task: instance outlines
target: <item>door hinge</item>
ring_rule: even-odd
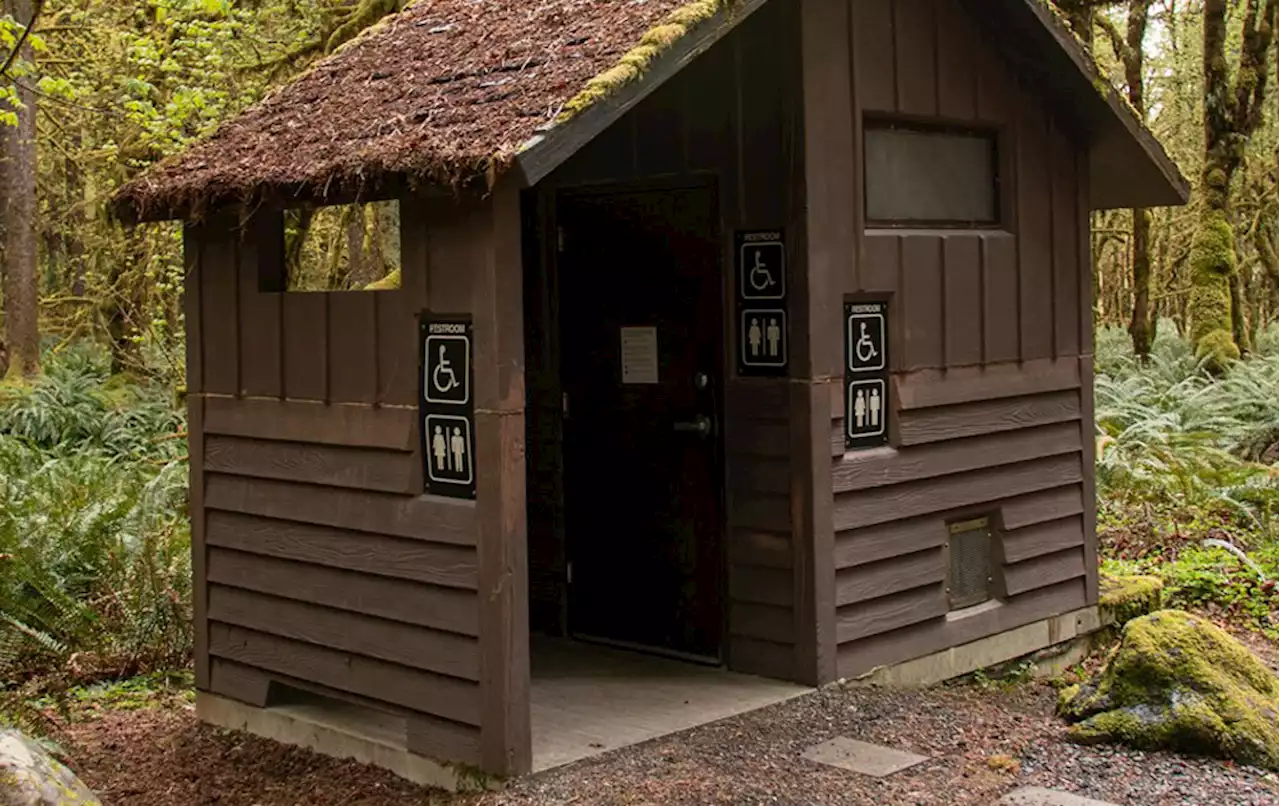
[[[566,562],[566,582],[571,585],[573,581],[573,567],[572,562]]]
[[[562,414],[564,419],[568,420],[570,412],[569,397],[568,392],[563,392],[562,395]]]
[[[556,231],[557,251],[563,253],[565,249],[565,230],[563,226],[557,226]]]

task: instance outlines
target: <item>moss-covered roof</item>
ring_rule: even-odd
[[[640,83],[666,51],[698,38],[690,33],[728,29],[709,27],[765,0],[541,0],[535,4],[501,0],[418,0],[373,27],[258,104],[220,127],[211,138],[160,164],[124,186],[115,196],[115,209],[136,220],[196,216],[207,206],[266,197],[278,202],[334,200],[378,191],[379,184],[401,182],[455,186],[483,178],[491,182],[518,158],[523,165],[550,151],[531,178],[543,175],[611,121],[607,115],[582,116],[605,99]],[[1064,108],[1078,114],[1094,143],[1095,206],[1180,203],[1187,185],[1153,136],[1125,109],[1114,88],[1094,86],[1098,76],[1091,60],[1039,0],[961,0],[986,24],[991,19],[1009,32],[1002,48],[1009,54],[1025,51],[1022,61]],[[571,148],[550,144],[577,127]]]
[[[309,198],[355,192],[381,177],[399,174],[446,185],[499,169],[527,140],[612,90],[635,80],[648,62],[694,27],[713,16],[725,0],[546,0],[531,4],[504,0],[418,0],[370,29],[261,102],[220,127],[211,138],[166,161],[122,187],[115,204],[140,219],[193,213],[208,201],[244,198],[261,191]]]

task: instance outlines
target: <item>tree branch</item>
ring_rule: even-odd
[[[18,57],[27,41],[43,8],[44,0],[35,0],[31,18],[13,48],[0,68],[0,78],[4,77]]]

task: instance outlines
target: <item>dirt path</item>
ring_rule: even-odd
[[[514,783],[503,792],[453,797],[416,788],[389,774],[349,762],[335,761],[242,734],[222,732],[197,724],[189,705],[179,698],[159,707],[133,711],[109,711],[69,727],[68,738],[77,771],[111,805],[325,806],[413,804],[448,806],[639,806],[643,804],[711,804],[793,806],[861,804],[988,804],[1016,786],[1035,785],[1065,789],[1119,804],[1213,804],[1275,804],[1276,776],[1218,761],[1105,747],[1083,748],[1063,742],[1063,726],[1051,716],[1054,692],[1045,685],[1025,684],[1011,690],[965,685],[914,692],[828,689],[783,704],[620,751]],[[879,781],[799,758],[807,747],[840,734],[928,755],[929,761]]]

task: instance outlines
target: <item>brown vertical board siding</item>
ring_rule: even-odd
[[[635,157],[636,173],[640,175],[659,175],[676,171],[684,164],[683,156],[686,152],[679,85],[674,82],[668,82],[657,89],[635,108],[631,116],[635,127]],[[677,165],[672,165],[673,158],[679,161]]]
[[[899,236],[892,232],[876,231],[867,234],[864,240],[865,256],[858,270],[858,286],[855,290],[870,293],[891,294],[898,290]],[[891,352],[900,352],[900,346],[892,342],[894,335],[891,331]],[[891,313],[891,319],[901,314]]]
[[[204,392],[203,375],[203,334],[202,321],[203,309],[201,299],[203,253],[208,236],[207,228],[203,224],[187,223],[183,229],[184,249],[184,295],[186,378],[188,396]]]
[[[689,65],[675,81],[681,92],[681,125],[684,130],[685,168],[689,171],[718,171],[722,182],[726,182],[736,161],[733,151],[736,144],[734,133],[734,106],[736,94],[731,91],[734,72],[733,49],[722,45],[713,47]],[[734,195],[721,185],[722,210]]]
[[[1018,360],[1020,356],[1021,323],[1018,283],[1017,241],[1006,233],[991,233],[981,236],[982,280],[982,313],[984,364]]]
[[[935,34],[937,45],[938,111],[941,116],[957,120],[974,120],[978,118],[977,90],[978,75],[975,62],[975,51],[980,47],[974,27],[965,12],[952,0],[938,0],[935,4]]]
[[[898,314],[904,334],[903,348],[894,362],[901,371],[944,366],[944,278],[942,268],[942,238],[930,235],[904,235],[901,239],[901,299]]]
[[[1087,273],[1079,268],[1087,243],[1088,204],[1079,197],[1081,154],[1052,120],[1042,96],[1025,91],[995,45],[979,38],[969,11],[953,0],[865,0],[853,3],[855,131],[864,111],[994,125],[999,142],[1000,229],[972,231],[867,230],[855,276],[845,290],[891,294],[890,350],[895,418],[890,447],[845,453],[839,429],[831,433],[834,543],[839,675],[846,676],[971,641],[1081,606],[1087,598],[1087,530],[1092,438],[1091,396],[1077,354],[1086,351],[1081,311],[1088,311]],[[993,515],[997,555],[1005,562],[995,581],[1010,592],[998,605],[947,617],[944,554],[949,519]]]
[[[1059,130],[1054,129],[1051,133],[1052,230],[1054,291],[1055,356],[1073,357],[1080,354],[1079,262],[1076,212],[1076,173],[1075,150]]]
[[[187,399],[188,417],[188,455],[189,479],[188,510],[191,526],[192,583],[195,681],[197,689],[209,691],[209,664],[207,608],[207,575],[206,516],[204,504],[204,466],[203,395],[189,394]]]
[[[805,171],[803,177],[807,208],[804,274],[799,274],[795,297],[805,308],[793,307],[808,322],[813,337],[795,339],[800,355],[792,354],[792,377],[832,377],[842,372],[843,346],[840,329],[842,295],[852,277],[855,223],[850,216],[856,190],[851,143],[854,117],[849,60],[849,4],[807,1],[801,4],[803,74]]]
[[[855,40],[852,52],[856,61],[855,71],[858,79],[857,93],[863,110],[893,112],[897,106],[894,16],[895,0],[860,0],[853,3]]]
[[[233,395],[239,395],[239,320],[237,256],[239,236],[234,220],[224,216],[209,221],[205,226],[206,241],[201,256],[200,284],[203,378],[205,392]]]
[[[239,313],[240,375],[240,391],[243,395],[278,397],[283,394],[282,351],[282,293],[261,291],[262,281],[279,273],[283,258],[283,220],[279,212],[263,210],[254,214],[245,225],[244,236],[240,245],[238,309]]]
[[[1051,213],[1052,196],[1049,169],[1047,120],[1038,97],[1031,96],[1029,88],[1020,87],[1016,132],[1017,146],[1017,228],[1022,361],[1052,356],[1054,331],[1053,268],[1053,240]]]
[[[477,525],[479,554],[481,686],[481,752],[485,771],[502,775],[522,774],[532,767],[532,742],[530,733],[528,599],[524,387],[522,224],[520,192],[513,187],[499,187],[490,197],[483,213],[488,231],[470,273],[475,352],[475,417],[477,468]]]
[[[328,335],[327,342],[329,381],[328,402],[359,403],[372,403],[376,401],[378,386],[377,370],[379,365],[375,300],[377,293],[371,292],[349,291],[328,293]]]
[[[897,111],[904,114],[932,116],[938,114],[938,46],[934,7],[936,0],[897,0],[893,5],[894,17],[894,71],[897,78]]]
[[[980,240],[975,235],[947,235],[943,241],[944,328],[945,366],[954,367],[980,364],[983,359],[983,314]]]
[[[377,326],[377,370],[378,386],[376,399],[379,404],[405,405],[416,406],[417,396],[417,345],[418,333],[415,312],[409,304],[408,292],[400,290],[373,293]]]
[[[285,397],[297,400],[327,401],[329,397],[328,350],[328,295],[323,293],[306,293],[296,292],[282,294],[283,313],[284,369]]]
[[[773,28],[773,36],[745,35],[737,39],[740,53],[739,61],[741,164],[740,189],[744,206],[742,226],[749,228],[784,226],[788,223],[787,208],[790,194],[789,175],[794,144],[788,135],[790,124],[788,94],[796,89],[787,82],[794,71],[787,61],[796,55],[793,47],[779,47],[778,32],[794,30],[793,4],[766,4],[752,18],[747,34],[756,34],[767,24]],[[789,323],[793,334],[797,324]],[[788,244],[795,246],[794,234]]]
[[[792,385],[792,452],[796,470],[793,474],[792,489],[793,532],[792,547],[794,551],[792,607],[795,619],[796,659],[792,679],[814,685],[826,683],[835,678],[834,573],[834,536],[832,526],[832,503],[831,464],[828,445],[831,417],[829,406],[831,394],[827,383],[807,382]]]

